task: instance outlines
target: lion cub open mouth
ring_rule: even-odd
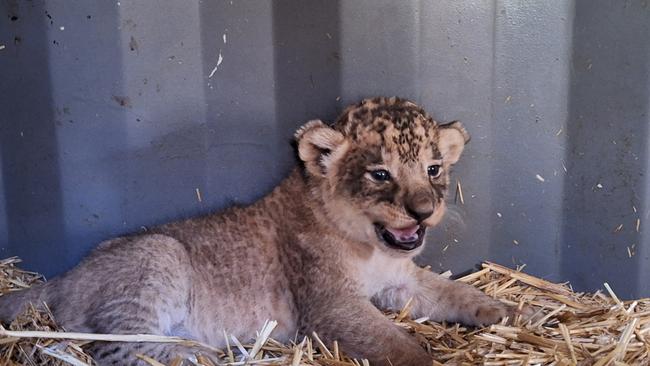
[[[419,247],[423,244],[426,227],[422,225],[415,225],[403,228],[390,228],[379,224],[375,224],[375,230],[380,240],[384,242],[388,247],[401,250],[410,251]]]

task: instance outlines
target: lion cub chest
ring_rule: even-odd
[[[397,258],[376,250],[369,257],[364,259],[354,258],[350,262],[354,274],[362,292],[366,297],[370,298],[382,291],[389,288],[393,288],[408,287],[413,280],[411,271],[412,265],[411,259],[407,258]]]

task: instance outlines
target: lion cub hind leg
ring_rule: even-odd
[[[163,235],[146,235],[126,239],[106,244],[87,261],[75,270],[74,274],[66,278],[66,288],[73,288],[89,285],[82,278],[103,279],[94,281],[99,284],[85,307],[83,328],[95,333],[124,335],[133,334],[176,335],[179,331],[188,329],[186,322],[190,315],[191,265],[188,254],[180,242],[170,237]],[[177,355],[185,356],[194,355],[197,350],[176,344],[166,343],[130,343],[98,342],[91,347],[91,353],[99,365],[146,365],[135,354],[142,354],[162,362],[171,360]],[[72,321],[76,316],[70,312],[73,307],[58,308],[63,320]],[[189,337],[193,336],[189,331],[185,331]]]
[[[178,288],[178,284],[171,286],[160,285],[156,286],[145,281],[140,283],[136,292],[127,292],[130,296],[113,298],[97,308],[87,319],[86,326],[96,333],[125,335],[132,334],[145,334],[171,336],[181,336],[185,338],[192,338],[192,334],[184,330],[183,319],[188,310],[183,300],[170,298]],[[143,355],[168,365],[175,357],[188,358],[201,354],[211,357],[211,351],[201,348],[172,343],[126,342],[95,342],[89,350],[94,359],[101,365],[151,365],[135,355]]]

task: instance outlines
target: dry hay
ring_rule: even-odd
[[[411,320],[408,315],[408,305],[399,313],[385,314],[395,323],[412,333],[433,356],[435,365],[642,365],[650,362],[650,299],[631,301],[620,301],[606,283],[607,294],[600,292],[586,294],[573,292],[568,285],[556,284],[492,263],[484,263],[483,269],[457,280],[468,283],[509,304],[531,309],[536,313],[529,319],[522,319],[520,315],[509,324],[503,323],[480,329],[473,329],[454,324],[430,323],[426,318]],[[178,338],[146,335],[100,335],[60,332],[46,306],[38,309],[32,307],[6,329],[0,327],[0,365],[93,365],[91,358],[83,352],[83,346],[93,340],[177,342],[193,343]],[[225,350],[215,350],[218,360],[199,355],[191,360],[177,360],[171,365],[326,365],[337,366],[368,365],[367,361],[351,360],[340,353],[336,342],[329,348],[315,334],[286,346],[270,338],[276,322],[267,322],[259,333],[255,344],[245,345],[232,336],[226,337],[228,344]],[[27,287],[40,279],[37,274],[22,271],[15,267],[16,257],[0,261],[0,293]],[[159,362],[140,355],[141,359],[154,366],[161,366]]]

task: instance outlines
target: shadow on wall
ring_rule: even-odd
[[[306,2],[298,0],[273,2],[273,40],[276,119],[277,123],[277,142],[286,152],[290,150],[289,142],[298,126],[306,123],[305,116],[309,119],[322,119],[327,122],[333,122],[342,108],[340,100],[341,86],[340,17],[340,2],[324,0]]]
[[[208,80],[204,91],[207,99],[207,129],[219,131],[208,138],[208,164],[215,186],[219,185],[221,198],[216,203],[216,207],[222,208],[230,205],[251,203],[265,194],[286,177],[295,164],[294,152],[291,146],[292,137],[297,128],[311,119],[320,118],[332,122],[341,108],[340,87],[339,1],[301,1],[291,0],[267,3],[229,2],[205,2],[200,5],[204,73],[208,75],[215,71],[214,76]],[[224,60],[216,71],[212,66],[220,59]],[[223,35],[227,43],[214,35]]]
[[[204,125],[189,124],[151,140],[148,145],[134,149],[121,151],[111,157],[112,161],[119,162],[123,167],[122,175],[116,176],[114,184],[120,191],[123,220],[131,226],[149,227],[171,221],[207,213],[215,200],[214,197],[204,197],[207,191],[205,182],[206,172],[206,140],[215,132],[206,130]],[[182,120],[186,115],[173,111],[165,111],[165,117],[174,120]],[[152,120],[158,120],[154,114]],[[120,235],[113,232],[111,236]],[[144,213],[157,213],[152,215]],[[163,120],[162,115],[159,120]]]
[[[648,69],[650,62],[650,44],[647,39],[650,29],[650,9],[640,2],[600,2],[600,6],[593,6],[593,1],[576,1],[573,35],[572,71],[570,81],[569,119],[567,126],[566,176],[564,191],[561,278],[570,278],[577,289],[591,289],[602,288],[602,281],[608,281],[620,296],[627,298],[642,294],[637,276],[643,266],[650,266],[648,259],[634,255],[642,239],[636,228],[636,222],[649,207],[644,204],[647,200],[644,173],[647,156],[647,107],[650,100]]]
[[[8,252],[25,258],[29,257],[31,266],[38,268],[47,268],[49,261],[61,250],[59,246],[65,239],[62,206],[62,197],[58,157],[58,148],[49,64],[48,14],[44,1],[24,2],[16,0],[2,2],[0,7],[3,18],[0,22],[0,34],[8,35],[3,56],[0,60],[0,70],[29,70],[29,72],[5,72],[0,88],[5,109],[5,118],[11,118],[0,124],[0,145],[7,228]]]

